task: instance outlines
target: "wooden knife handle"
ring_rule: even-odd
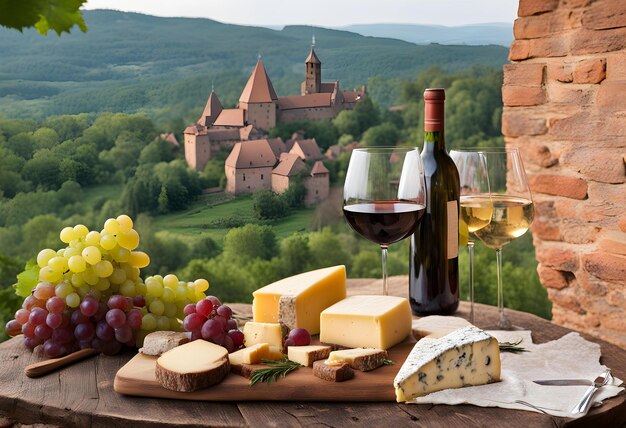
[[[51,372],[57,369],[78,361],[98,353],[95,349],[90,348],[86,348],[59,358],[51,359],[29,365],[24,368],[24,372],[28,377],[33,378],[38,377]]]

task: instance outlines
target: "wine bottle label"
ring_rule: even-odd
[[[447,223],[448,227],[447,234],[448,243],[447,248],[447,258],[452,259],[458,257],[459,219],[458,205],[456,200],[452,200],[447,202]]]

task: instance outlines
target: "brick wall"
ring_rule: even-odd
[[[540,279],[553,303],[553,322],[585,332],[626,348],[626,0],[520,0],[509,58],[511,63],[504,66],[502,130],[507,144],[521,149],[537,210],[532,228]]]

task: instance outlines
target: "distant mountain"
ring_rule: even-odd
[[[494,44],[508,47],[513,39],[512,24],[504,23],[487,23],[481,24],[449,27],[445,26],[412,24],[364,24],[344,26],[336,29],[351,31],[366,36],[392,38],[418,44],[427,44],[436,43],[446,45],[487,45]]]
[[[285,95],[297,93],[304,73],[304,65],[313,33],[317,39],[316,51],[323,64],[322,78],[326,81],[340,79],[343,89],[369,82],[368,78],[376,76],[380,79],[409,79],[435,64],[448,71],[460,70],[473,65],[500,67],[507,60],[507,49],[500,46],[471,46],[419,45],[389,38],[366,37],[349,31],[302,26],[288,26],[279,31],[266,28],[226,24],[207,19],[167,18],[105,10],[84,11],[88,32],[42,37],[32,30],[21,32],[0,28],[0,115],[26,117],[108,111],[136,112],[143,111],[156,118],[195,118],[201,112],[213,82],[217,93],[224,105],[234,105],[260,53],[278,94]]]

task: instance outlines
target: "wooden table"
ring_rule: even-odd
[[[113,391],[113,381],[116,371],[132,357],[132,352],[113,357],[97,356],[38,379],[29,379],[22,373],[25,366],[39,360],[23,347],[19,337],[0,344],[0,427],[16,424],[44,424],[66,426],[142,427],[147,426],[272,426],[281,427],[311,425],[322,426],[460,426],[524,426],[528,427],[579,426],[614,427],[626,426],[626,394],[608,400],[599,408],[592,409],[586,417],[576,420],[547,416],[539,413],[462,405],[456,406],[434,405],[410,405],[390,403],[317,403],[295,402],[256,402],[222,403],[181,401],[121,396]],[[515,324],[533,331],[534,340],[539,343],[559,338],[570,331],[530,314],[509,310],[510,317]],[[616,376],[626,380],[626,351],[603,341],[586,337],[602,346],[602,362],[613,369]],[[357,279],[349,281],[349,294],[377,294],[381,285],[378,280]],[[476,324],[480,326],[494,325],[497,319],[497,308],[478,304]],[[390,278],[390,294],[407,295],[407,277]],[[250,311],[249,305],[232,305],[243,316]],[[469,305],[463,302],[457,315],[467,318]]]

